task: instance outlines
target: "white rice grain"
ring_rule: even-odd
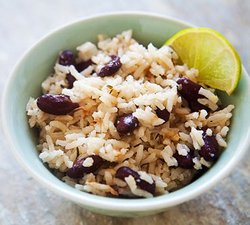
[[[200,148],[204,145],[204,141],[202,135],[203,131],[201,130],[197,130],[196,128],[192,127],[191,130],[190,135],[192,139],[194,148],[198,150],[200,150]]]

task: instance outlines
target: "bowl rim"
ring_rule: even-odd
[[[61,196],[76,203],[98,209],[102,209],[112,211],[129,212],[134,211],[139,212],[152,210],[159,210],[182,203],[196,197],[209,189],[228,174],[243,156],[250,144],[250,127],[248,130],[247,137],[244,142],[240,145],[241,147],[237,155],[230,159],[230,161],[224,166],[223,170],[218,171],[218,173],[209,180],[207,180],[195,189],[194,188],[185,193],[181,192],[173,197],[168,194],[148,199],[124,199],[110,198],[95,195],[78,191],[76,192],[70,189],[62,188],[51,182],[41,175],[33,171],[31,166],[27,164],[17,150],[18,148],[11,138],[11,133],[8,127],[8,122],[4,119],[8,112],[6,109],[8,105],[7,97],[10,85],[13,81],[15,77],[16,71],[19,66],[33,48],[50,37],[53,34],[72,25],[79,23],[90,21],[93,19],[100,19],[104,17],[123,16],[138,16],[153,17],[156,19],[161,19],[172,22],[191,27],[195,27],[193,24],[168,16],[156,13],[136,11],[115,11],[115,12],[95,14],[91,16],[78,19],[70,22],[57,28],[52,30],[37,41],[23,54],[15,65],[8,79],[3,93],[1,115],[2,113],[2,125],[3,131],[7,139],[7,143],[10,144],[11,151],[16,159],[30,175],[36,179],[40,183],[56,194]],[[250,79],[244,67],[243,67],[242,73],[247,79],[248,86],[250,90]],[[172,192],[177,193],[178,191]]]

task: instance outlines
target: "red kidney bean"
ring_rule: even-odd
[[[184,168],[189,169],[193,168],[194,164],[193,160],[194,156],[194,151],[191,149],[187,154],[186,156],[181,155],[177,154],[179,153],[177,152],[173,155],[176,160],[177,160],[178,164],[178,166]]]
[[[215,135],[209,136],[205,133],[207,132],[205,131],[204,130],[203,135],[204,144],[198,152],[200,156],[204,158],[207,161],[215,161],[219,156],[219,146],[217,141]]]
[[[73,65],[74,63],[74,55],[72,51],[68,50],[63,50],[65,51],[62,51],[59,55],[58,63],[65,66]]]
[[[111,55],[110,58],[111,56],[111,61],[102,67],[100,71],[97,75],[101,77],[110,76],[114,75],[121,67],[123,65],[121,64],[119,56]]]
[[[37,98],[37,104],[38,108],[44,112],[55,115],[65,115],[69,113],[80,106],[79,105],[78,103],[73,103],[68,96],[60,94],[60,95],[45,94]]]
[[[66,79],[68,83],[68,89],[69,89],[73,88],[73,84],[76,80],[76,79],[71,73],[67,73],[69,74],[66,74]]]
[[[138,127],[139,123],[138,119],[131,113],[129,114],[127,114],[120,116],[117,117],[115,124],[117,131],[121,134],[130,134],[134,129]]]
[[[154,182],[151,184],[144,180],[140,178],[140,177],[139,173],[135,171],[128,167],[124,166],[122,167],[120,167],[116,172],[115,177],[125,181],[125,178],[131,175],[135,180],[136,184],[139,188],[148,192],[154,195],[155,193],[155,182]]]
[[[202,96],[198,94],[200,89],[202,86],[198,84],[197,84],[190,80],[184,77],[181,78],[177,80],[177,82],[179,85],[178,90],[182,97],[184,97],[187,101],[191,101],[196,100],[199,98],[202,98]]]
[[[167,109],[160,110],[158,107],[155,111],[157,116],[165,121],[165,123],[169,120],[170,114]]]
[[[83,174],[92,173],[98,170],[102,165],[104,161],[100,156],[96,155],[92,155],[78,160],[74,163],[73,167],[68,170],[66,174],[68,176],[74,179],[79,179],[83,177],[85,175]],[[83,166],[84,161],[90,158],[93,160],[93,164],[91,166],[87,167]]]
[[[116,172],[116,173],[115,177],[120,179],[124,180],[124,178],[129,176],[130,175],[134,177],[136,179],[140,178],[139,174],[135,171],[128,167],[124,166],[122,167],[120,167]]]
[[[193,101],[189,101],[188,103],[190,108],[192,112],[198,112],[198,111],[203,109],[207,111],[208,112],[211,110],[206,106],[199,103],[199,102],[195,100]]]
[[[87,68],[94,63],[90,60],[86,60],[88,61],[83,61],[76,64],[75,63],[75,67],[78,72],[82,72],[83,70]]]
[[[204,98],[205,97],[201,95],[200,96],[199,91],[202,86],[198,84],[197,84],[190,80],[184,77],[181,78],[177,80],[178,85],[179,83],[178,91],[181,96],[187,101],[192,112],[198,111],[202,109],[209,110],[208,107],[205,106],[201,104],[197,101],[199,97],[200,98]]]
[[[75,67],[78,72],[80,72],[87,68],[89,66],[93,63],[91,60],[87,60],[89,61],[83,61],[79,63],[75,64]],[[73,83],[77,80],[76,79],[71,73],[67,73],[69,74],[66,74],[66,79],[68,82],[68,89],[71,89],[73,87]]]

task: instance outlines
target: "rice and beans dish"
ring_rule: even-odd
[[[39,131],[39,142],[37,146],[40,158],[62,180],[80,190],[98,195],[129,198],[157,196],[180,188],[191,182],[203,171],[212,166],[227,145],[226,139],[234,106],[230,105],[223,107],[214,89],[197,82],[198,70],[179,64],[178,55],[168,45],[157,49],[152,43],[145,47],[132,38],[132,31],[128,30],[112,38],[99,34],[97,44],[86,42],[76,48],[76,53],[66,49],[60,53],[54,67],[54,71],[42,84],[43,95],[35,99],[31,97],[27,105],[27,113],[30,127],[37,127]]]

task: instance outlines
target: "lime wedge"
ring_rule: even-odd
[[[241,74],[241,61],[239,56],[231,44],[219,33],[209,28],[188,28],[177,33],[168,40],[166,41],[165,45],[171,46],[176,52],[179,56],[183,63],[187,64],[189,68],[195,68],[199,70],[198,81],[211,87],[217,89],[225,91],[230,95],[236,88],[240,78]]]

